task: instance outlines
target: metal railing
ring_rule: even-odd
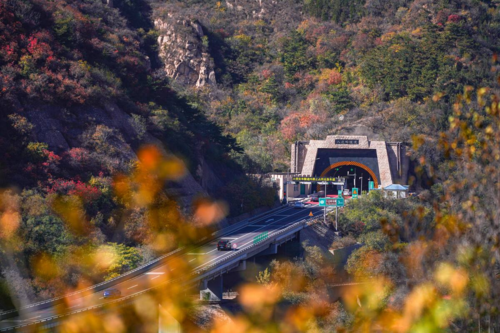
[[[300,225],[307,225],[307,219],[304,219],[289,226],[283,229],[281,229],[269,235],[268,234],[268,238],[260,242],[250,244],[243,248],[239,249],[233,253],[225,257],[199,269],[196,272],[198,275],[211,269],[217,266],[220,266],[225,263],[229,262],[235,258],[242,255],[252,249],[274,242],[276,237],[298,227]]]
[[[305,226],[309,226],[316,223],[322,221],[323,217],[317,217],[315,218],[306,218],[299,221],[287,227],[270,234],[266,239],[260,242],[250,244],[243,248],[239,249],[233,253],[226,257],[221,259],[214,262],[208,266],[205,266],[195,271],[196,274],[200,275],[200,274],[209,270],[216,266],[220,266],[232,260],[236,257],[242,255],[249,250],[266,245],[275,241],[278,236],[290,231],[291,230],[297,228],[301,224]]]
[[[0,312],[0,320],[7,319],[10,315],[14,315],[20,311],[31,309],[38,307],[42,307],[46,305],[59,302],[69,297],[82,293],[93,290],[105,289],[125,280],[132,277],[135,274],[158,263],[166,258],[185,249],[181,247],[146,263],[112,279],[69,293],[49,299],[22,306],[21,308]],[[273,213],[286,207],[280,206],[239,222],[229,227],[220,230],[213,233],[211,238],[207,238],[200,240],[207,242],[215,238],[241,228],[247,225],[251,222]]]
[[[273,213],[282,209],[287,208],[287,206],[280,206],[275,208],[257,215],[241,221],[234,224],[228,227],[214,232],[212,235],[218,237],[222,236],[226,234],[242,228],[248,225],[252,222],[265,216]]]
[[[114,300],[110,300],[109,302],[84,308],[63,314],[55,315],[38,320],[23,324],[20,324],[7,328],[0,329],[0,332],[7,332],[12,331],[33,325],[37,325],[57,319],[100,308],[112,303],[123,302],[146,293],[153,289],[158,288],[172,281],[167,281],[161,283],[158,285],[121,298]],[[307,218],[302,220],[271,234],[271,237],[260,243],[254,244],[250,244],[241,250],[247,251],[266,244],[271,243],[276,240],[276,237],[285,233],[295,228],[300,224],[305,226],[309,226],[322,220],[318,217],[313,219]],[[225,258],[217,261],[210,265],[195,271],[194,273],[198,275],[218,265],[222,265],[232,259],[237,255],[241,255],[241,251],[238,251]],[[173,254],[171,253],[163,256],[163,257]],[[161,260],[159,257],[155,260]],[[179,249],[175,251],[181,251]],[[91,289],[92,287],[86,288]]]

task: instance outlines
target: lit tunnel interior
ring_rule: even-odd
[[[350,165],[331,165],[328,169],[324,171],[321,177],[338,177],[345,178],[346,182],[346,186],[343,188],[347,188],[351,190],[355,187],[358,188],[359,192],[368,191],[370,181],[373,181],[376,188],[378,185],[378,180],[372,171],[368,167],[361,165],[356,165],[352,164]],[[336,185],[326,185],[327,195],[332,194],[336,194],[338,189],[340,189],[340,187]],[[318,185],[318,191],[325,191],[325,185]]]

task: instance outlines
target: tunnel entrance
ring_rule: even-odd
[[[331,165],[322,172],[321,177],[337,177],[345,179],[345,183],[344,188],[348,188],[350,190],[355,187],[358,188],[360,193],[363,191],[368,191],[369,185],[369,181],[373,181],[376,189],[378,186],[379,182],[374,172],[367,166],[357,162],[348,161],[346,162],[340,162]],[[341,188],[336,185],[326,185],[326,195],[337,194],[337,190]],[[325,185],[318,185],[318,191],[325,191]]]

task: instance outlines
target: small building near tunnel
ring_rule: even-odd
[[[344,185],[340,186],[332,182],[325,186],[312,182],[294,182],[287,187],[288,195],[292,197],[307,195],[326,189],[328,194],[336,194],[338,189],[350,188],[357,188],[364,192],[368,190],[370,185],[374,188],[383,188],[393,184],[405,185],[408,181],[409,161],[404,143],[398,142],[372,141],[366,136],[331,135],[324,140],[296,141],[291,147],[291,173],[298,177],[321,178],[335,178],[344,180]]]

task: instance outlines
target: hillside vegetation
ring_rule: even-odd
[[[500,329],[500,225],[499,213],[500,109],[498,49],[500,34],[500,10],[498,1],[464,0],[208,0],[113,0],[113,8],[99,0],[0,0],[0,307],[0,311],[68,293],[117,276],[181,245],[187,249],[213,233],[214,225],[228,213],[234,215],[274,203],[275,192],[244,174],[289,170],[290,144],[297,140],[324,139],[327,134],[356,134],[408,144],[414,167],[412,181],[420,183],[418,196],[401,200],[388,198],[376,191],[347,203],[340,213],[339,226],[345,237],[331,245],[335,249],[359,242],[345,268],[354,282],[337,294],[338,273],[315,246],[304,246],[305,256],[291,261],[275,261],[239,290],[236,313],[222,315],[222,309],[205,327],[212,332],[336,332],[356,331],[421,332],[465,332]],[[186,331],[199,332],[190,319],[194,299],[182,283],[200,261],[180,255],[172,260],[169,283],[130,301],[130,307],[110,308],[108,313],[90,311],[62,322],[62,332],[156,331],[158,303],[162,304],[186,326]],[[166,68],[175,68],[183,56],[197,65],[168,75]],[[201,75],[210,76],[213,69],[215,81],[199,85]],[[73,304],[66,299],[55,311],[62,314]]]
[[[127,271],[176,246],[176,241],[157,249],[152,247],[153,241],[160,233],[179,232],[178,222],[188,223],[189,215],[194,212],[198,201],[209,194],[228,203],[230,210],[221,209],[233,216],[274,203],[274,192],[247,178],[239,165],[229,156],[243,151],[233,138],[222,133],[218,125],[208,120],[201,110],[173,90],[167,78],[158,66],[156,36],[146,3],[117,1],[118,8],[112,8],[99,1],[76,1],[0,0],[0,7],[0,201],[0,211],[17,213],[2,221],[0,228],[0,281],[2,297],[2,310],[11,306],[7,293],[27,303],[61,294],[84,283],[99,282]],[[127,195],[116,190],[118,185],[125,176],[137,175],[144,160],[160,160],[160,154],[167,161],[164,168],[172,175],[156,177],[163,198],[154,204],[165,207],[169,214],[157,215],[148,212],[149,202],[130,202],[128,198],[141,181],[134,179]],[[112,267],[87,267],[73,257],[82,254],[82,248],[89,253],[100,250],[117,255],[121,260]],[[39,277],[35,262],[50,262],[61,267],[60,274]],[[241,190],[246,196],[244,207],[241,198],[234,194]]]
[[[208,118],[219,124],[245,148],[246,158],[238,158],[247,171],[287,171],[290,144],[295,140],[322,139],[328,134],[349,133],[367,134],[390,141],[410,142],[416,133],[437,140],[437,133],[444,129],[451,110],[450,105],[467,86],[478,87],[496,85],[495,73],[491,71],[493,55],[498,51],[498,29],[499,14],[496,2],[471,0],[449,1],[373,1],[313,0],[303,1],[286,0],[276,2],[268,1],[206,2],[189,1],[185,2],[169,1],[165,4],[156,4],[155,16],[172,15],[200,21],[204,26],[212,56],[215,60],[218,89],[197,90],[198,99],[193,102],[203,106]],[[427,151],[428,157],[437,161],[436,151]]]

